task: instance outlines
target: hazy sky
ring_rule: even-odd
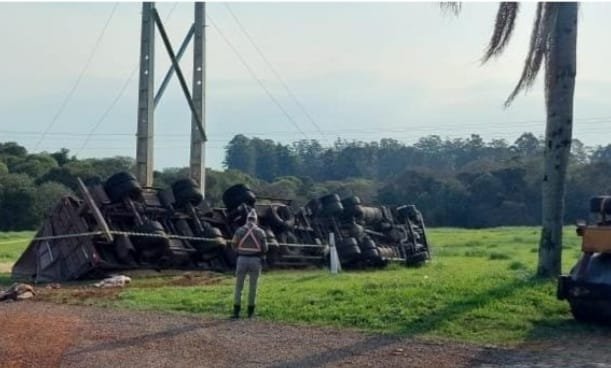
[[[409,143],[430,133],[452,138],[477,133],[487,139],[504,138],[511,142],[522,132],[530,131],[540,136],[544,131],[543,92],[540,79],[529,93],[520,95],[507,110],[502,105],[521,73],[533,20],[535,3],[525,3],[520,13],[513,38],[504,55],[482,67],[479,62],[492,28],[497,3],[465,3],[459,18],[442,14],[436,3],[230,3],[231,9],[325,134],[321,134],[293,101],[240,30],[224,3],[209,3],[206,8],[211,20],[225,35],[305,134],[301,134],[265,93],[212,25],[207,28],[207,97],[208,167],[221,168],[224,146],[236,132],[288,142],[308,137],[330,143],[339,138],[371,141],[389,136]],[[58,116],[61,107],[90,56],[115,3],[0,3],[0,42],[3,46],[0,99],[0,141],[16,140],[32,151],[57,114],[56,121],[37,149],[53,151],[65,146],[81,157],[134,155],[137,99],[137,73],[132,74],[138,64],[141,3],[119,3],[80,83]],[[610,143],[607,132],[611,125],[611,58],[609,18],[611,3],[584,3],[581,8],[578,42],[578,62],[574,136],[589,145]],[[187,166],[190,114],[175,78],[156,110],[155,167]],[[193,3],[164,2],[157,5],[170,35],[176,49],[193,21]],[[156,40],[156,77],[158,86],[170,63],[159,36]],[[185,54],[182,65],[190,80],[191,52]],[[131,75],[135,75],[116,104],[112,105]],[[85,146],[86,136],[98,122],[99,126]]]

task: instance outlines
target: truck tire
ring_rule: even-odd
[[[358,240],[362,239],[365,235],[365,230],[363,226],[355,223],[351,223],[346,229],[350,237],[352,237]]]
[[[344,209],[341,203],[339,196],[336,194],[330,194],[322,197],[321,196],[320,201],[322,209],[322,213],[327,216],[336,216],[342,213]]]
[[[137,236],[133,237],[132,241],[137,250],[138,255],[150,261],[151,260],[159,257],[164,254],[167,249],[169,249],[169,240],[166,236],[163,226],[157,221],[147,221],[141,225],[136,227],[135,231],[139,233],[157,235],[153,237]]]
[[[425,252],[419,252],[417,253],[411,254],[406,257],[406,261],[405,262],[407,267],[417,267],[421,266],[426,263],[426,261],[428,258],[428,254]]]
[[[346,238],[342,241],[337,249],[340,261],[344,261],[349,263],[354,261],[360,258],[361,252],[356,239],[349,237],[351,238]]]
[[[119,202],[125,198],[130,198],[135,199],[139,197],[142,191],[141,187],[134,175],[128,172],[120,172],[107,179],[104,185],[104,188],[110,200],[114,203]]]
[[[313,199],[306,203],[307,204],[303,207],[306,209],[306,213],[310,216],[315,216],[320,213],[321,209],[321,205],[320,201],[316,199]]]
[[[227,217],[228,222],[236,225],[241,226],[245,224],[248,213],[253,209],[245,204],[241,204],[235,208],[228,210]]]
[[[227,240],[223,236],[221,230],[213,226],[209,225],[205,223],[203,233],[198,235],[207,239],[203,240],[193,241],[190,242],[200,255],[205,254],[216,252],[227,246]]]
[[[361,251],[361,255],[371,264],[377,264],[382,260],[376,244],[369,236],[365,236],[359,243],[359,247]]]
[[[265,213],[265,218],[268,224],[276,230],[281,231],[286,231],[290,230],[294,227],[295,223],[295,217],[291,210],[288,206],[280,205],[270,205]]]
[[[252,207],[253,207],[256,201],[256,196],[250,189],[247,185],[243,184],[236,184],[227,189],[223,194],[222,198],[223,202],[228,209],[233,209],[244,203]]]
[[[373,225],[384,221],[384,215],[382,209],[377,207],[363,206],[358,206],[359,212],[355,214],[357,219],[362,221],[367,224]]]
[[[611,302],[604,300],[587,300],[569,299],[570,308],[573,316],[577,321],[584,323],[595,323],[603,325],[611,325]]]
[[[136,265],[136,251],[132,243],[129,238],[125,235],[115,235],[114,242],[114,248],[115,254],[117,258],[122,264],[131,265]]]
[[[358,196],[350,196],[352,197],[347,197],[341,200],[342,205],[346,208],[352,207],[356,206],[361,205],[362,202]]]
[[[172,185],[172,190],[174,195],[175,201],[175,205],[178,207],[183,207],[189,203],[194,206],[198,206],[203,200],[203,196],[198,185],[193,179],[187,178],[176,181]]]

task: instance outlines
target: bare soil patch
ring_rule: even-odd
[[[202,367],[438,367],[611,367],[611,337],[597,337],[591,341],[582,338],[578,341],[548,340],[513,348],[421,340],[416,338],[386,336],[361,333],[343,329],[305,327],[243,319],[234,321],[187,315],[110,309],[106,308],[62,305],[37,301],[26,301],[0,304],[0,359],[2,367]]]
[[[0,366],[10,368],[49,367],[59,367],[64,353],[75,340],[79,330],[84,325],[80,317],[64,310],[56,310],[53,306],[49,306],[54,312],[46,313],[45,307],[37,309],[37,313],[33,313],[29,307],[34,304],[27,302],[5,302],[0,307],[0,326],[2,326],[0,336]]]

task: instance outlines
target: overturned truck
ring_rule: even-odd
[[[409,205],[392,208],[381,206],[365,206],[356,195],[342,199],[335,193],[312,200],[302,207],[295,208],[289,200],[259,199],[247,185],[237,184],[227,189],[223,195],[224,208],[212,208],[204,201],[198,185],[192,179],[181,179],[165,190],[141,186],[132,174],[122,171],[104,181],[92,180],[86,184],[78,178],[80,196],[64,196],[50,213],[32,241],[13,267],[12,278],[38,282],[61,281],[103,277],[110,273],[122,270],[143,268],[156,269],[199,269],[221,271],[230,271],[235,267],[236,255],[230,244],[235,230],[243,224],[249,211],[253,208],[258,212],[261,226],[265,229],[270,250],[266,258],[266,267],[322,266],[328,263],[330,234],[334,234],[335,243],[341,264],[346,268],[383,267],[391,261],[403,262],[406,266],[419,265],[431,258],[422,216],[415,206]]]

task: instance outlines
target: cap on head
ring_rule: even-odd
[[[251,209],[247,216],[247,221],[254,222],[258,221],[257,220],[257,215],[255,210],[253,209]]]

